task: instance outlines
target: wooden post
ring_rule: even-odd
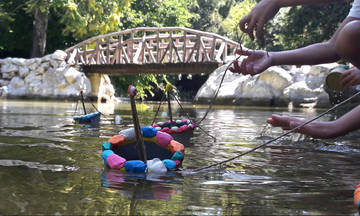
[[[143,161],[145,163],[147,163],[147,160],[146,151],[143,138],[142,133],[140,126],[137,112],[136,107],[135,101],[135,97],[137,93],[137,89],[134,86],[130,85],[129,84],[128,92],[130,96],[130,98],[132,113],[134,126],[136,137],[137,143],[137,147],[139,159]]]
[[[169,82],[166,86],[165,92],[167,93],[168,106],[168,110],[170,119],[170,130],[172,126],[172,114],[171,105],[170,96],[170,92],[172,89],[171,83],[170,85]]]
[[[82,89],[80,92],[82,104],[85,116],[87,114],[84,103],[84,99]]]

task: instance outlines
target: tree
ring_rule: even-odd
[[[222,28],[221,24],[224,19],[229,15],[230,10],[234,4],[234,0],[197,0],[198,7],[193,7],[190,11],[198,15],[202,18],[200,19],[193,19],[191,20],[192,28],[193,28],[204,31],[208,31],[212,32],[219,33],[219,28]]]
[[[341,2],[335,2],[337,3],[309,5],[294,7],[284,10],[281,15],[267,25],[266,46],[267,49],[275,50],[284,49],[292,49],[306,46],[310,44],[329,40],[338,27],[340,23],[346,17],[351,6],[349,3]]]
[[[125,29],[139,27],[157,27],[170,26],[191,27],[189,20],[195,19],[199,19],[199,15],[194,13],[190,11],[190,9],[197,6],[196,0],[165,0],[167,1],[159,0],[134,0],[131,4],[129,8],[124,11],[124,15],[121,20],[122,25],[122,29]]]
[[[4,38],[10,38],[14,41],[18,39],[13,33],[14,31],[29,35],[25,30],[29,24],[29,18],[33,18],[33,41],[31,57],[35,57],[44,55],[46,46],[47,31],[49,20],[54,22],[63,28],[57,30],[64,36],[71,36],[75,42],[91,36],[105,33],[119,29],[120,21],[123,9],[129,6],[131,0],[10,0],[5,4],[0,4],[0,28],[5,29]],[[17,14],[21,14],[25,15],[26,22],[21,23],[21,25],[13,25],[22,18]],[[1,11],[12,11],[8,13],[1,13]],[[6,47],[6,44],[0,44],[0,47]],[[25,50],[30,47],[24,47]]]

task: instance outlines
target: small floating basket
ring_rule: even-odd
[[[148,159],[147,164],[140,160],[137,153],[138,151],[136,143],[136,137],[135,130],[132,128],[120,131],[119,134],[112,137],[102,145],[102,156],[107,167],[114,169],[119,169],[124,171],[141,173],[142,172],[150,171],[159,172],[165,172],[169,170],[175,170],[181,166],[185,153],[184,145],[174,140],[172,136],[167,133],[159,131],[149,126],[143,126],[141,129],[143,135],[147,158]]]
[[[74,116],[73,118],[76,124],[98,124],[100,122],[100,118],[101,114],[100,112],[94,112],[89,114],[78,116]]]
[[[195,123],[187,119],[181,119],[183,120],[177,119],[179,120],[172,120],[172,125],[170,120],[163,122],[159,122],[155,124],[151,125],[151,127],[152,127],[158,131],[164,132],[169,134],[176,140],[184,144],[188,144],[190,143],[190,139],[193,135],[193,132],[196,127]]]
[[[174,140],[170,134],[164,132],[158,131],[154,128],[149,126],[144,127],[140,127],[135,102],[135,96],[137,92],[136,88],[134,86],[130,85],[128,89],[131,104],[134,126],[134,128],[120,131],[119,134],[112,137],[102,145],[102,157],[106,166],[110,168],[124,170],[128,172],[142,173],[151,171],[159,173],[168,171],[169,170],[174,170],[181,166],[185,154],[184,145]]]

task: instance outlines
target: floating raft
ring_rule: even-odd
[[[170,120],[163,122],[159,122],[155,124],[151,125],[151,127],[152,127],[158,131],[164,132],[170,134],[174,139],[179,141],[185,144],[188,144],[190,138],[193,134],[194,129],[196,128],[196,124],[190,120],[186,119],[180,120],[172,120],[172,125]]]
[[[170,134],[157,130],[150,126],[143,126],[141,129],[144,140],[147,158],[147,162],[146,165],[143,161],[139,160],[135,130],[132,128],[120,131],[119,134],[112,137],[102,145],[102,157],[106,166],[112,169],[118,169],[129,172],[141,173],[148,172],[166,172],[169,170],[175,170],[181,166],[185,153],[184,145],[174,140]]]
[[[88,115],[74,116],[73,118],[76,124],[96,124],[100,122],[100,118],[101,114],[100,112],[93,112],[95,113],[86,114]]]

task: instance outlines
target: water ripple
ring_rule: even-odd
[[[57,148],[71,151],[73,150],[72,148],[68,146],[64,146],[58,145],[51,143],[43,143],[27,144],[12,144],[0,143],[0,147],[5,146],[15,146],[32,147],[42,147]]]
[[[34,162],[18,160],[0,160],[0,166],[12,167],[21,166],[25,166],[29,168],[42,170],[45,171],[59,172],[66,171],[75,171],[79,169],[79,168],[71,166],[67,166],[56,164],[42,164],[39,162]]]

